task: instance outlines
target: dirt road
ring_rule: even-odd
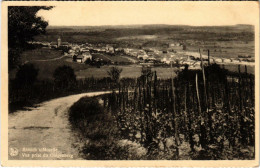
[[[74,102],[78,101],[81,97],[88,96],[94,96],[102,94],[109,93],[110,92],[92,92],[90,93],[86,93],[68,96],[47,101],[41,104],[36,108],[31,109],[31,111],[18,111],[14,113],[9,115],[8,125],[9,155],[9,159],[36,160],[52,159],[53,160],[59,159],[64,160],[73,159],[81,159],[79,152],[77,147],[80,145],[76,133],[71,131],[71,127],[68,118],[68,110]]]
[[[41,62],[52,61],[61,59],[65,57],[69,57],[67,55],[63,55],[63,56],[55,58],[50,59],[38,60],[32,60],[34,61]]]

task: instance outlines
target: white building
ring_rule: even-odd
[[[77,61],[75,62],[84,63],[88,60],[92,60],[92,56],[89,52],[86,52],[82,53],[83,54],[77,56],[76,60]]]
[[[139,53],[137,57],[138,59],[142,59],[145,60],[149,58],[149,56],[145,53]]]

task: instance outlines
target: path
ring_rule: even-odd
[[[9,114],[8,125],[9,150],[9,154],[14,155],[12,156],[9,155],[9,159],[23,159],[34,160],[38,159],[42,160],[46,159],[50,159],[54,160],[59,159],[63,160],[72,159],[81,159],[77,146],[80,146],[77,143],[77,136],[71,130],[70,124],[68,120],[68,109],[72,106],[74,102],[78,101],[81,97],[88,96],[94,96],[102,94],[109,93],[110,92],[89,92],[91,93],[86,93],[74,95],[69,96],[55,99],[39,104],[39,107],[33,108],[29,111],[24,110]],[[16,155],[16,151],[18,151],[18,155]]]
[[[120,57],[128,59],[129,61],[133,63],[137,63],[138,61],[134,59],[127,56],[120,56]]]
[[[31,60],[34,61],[41,62],[52,61],[61,59],[65,57],[69,57],[67,55],[63,55],[63,56],[55,58],[50,59],[38,60]]]

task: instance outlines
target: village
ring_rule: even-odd
[[[123,64],[122,62],[114,61],[111,58],[118,56],[122,58],[125,58],[129,61],[128,64],[138,64],[144,66],[170,66],[172,62],[173,65],[182,68],[188,64],[190,69],[200,69],[201,65],[201,58],[204,64],[216,63],[226,65],[224,64],[239,65],[254,65],[254,60],[249,56],[243,56],[239,55],[236,57],[228,58],[216,57],[210,56],[210,50],[206,50],[207,54],[202,53],[198,50],[197,52],[192,51],[188,51],[186,45],[178,42],[174,43],[170,43],[167,48],[154,48],[150,47],[134,48],[129,48],[117,47],[113,44],[103,44],[105,43],[95,44],[86,43],[80,44],[63,42],[61,38],[59,37],[56,42],[42,42],[34,41],[30,42],[31,44],[47,48],[63,51],[64,56],[69,57],[71,61],[83,64],[87,64],[92,65],[99,67],[103,65],[119,65]]]

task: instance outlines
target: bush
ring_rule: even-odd
[[[118,83],[120,78],[120,75],[122,71],[123,70],[117,67],[113,67],[108,71],[107,72],[108,74],[112,80],[116,83]]]
[[[118,146],[117,143],[119,132],[114,119],[111,114],[104,110],[103,106],[99,103],[99,99],[96,97],[93,98],[85,97],[79,100],[78,102],[74,103],[69,112],[69,119],[75,129],[79,131],[79,135],[86,141],[89,142],[83,146],[82,151],[83,155],[85,159],[98,160],[125,159],[129,158],[128,157],[127,150],[123,147]]]
[[[38,73],[38,69],[35,68],[33,64],[25,64],[21,66],[20,65],[18,72],[16,74],[15,82],[17,85],[18,86],[32,86],[36,80],[37,78]]]
[[[64,65],[59,67],[55,70],[53,75],[56,88],[61,89],[72,89],[76,84],[76,76],[73,69],[69,66]]]
[[[104,118],[102,114],[104,113],[104,109],[103,108],[99,103],[97,98],[93,98],[85,97],[83,98],[82,98],[71,106],[69,116],[70,121],[74,123],[77,127],[81,126],[79,124],[82,122],[94,122],[95,120],[102,119]]]

